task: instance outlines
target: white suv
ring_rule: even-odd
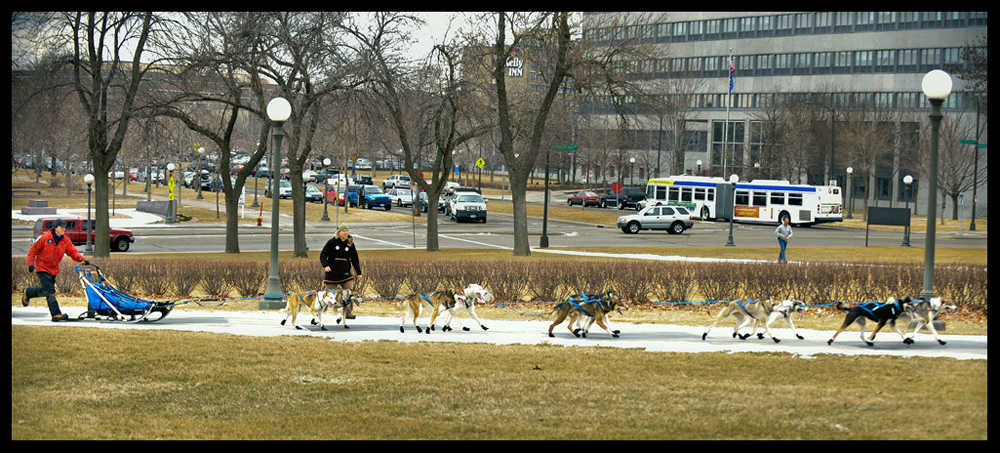
[[[391,175],[383,181],[382,186],[383,190],[395,188],[411,188],[411,178],[407,175]]]
[[[486,201],[480,194],[473,192],[456,192],[450,201],[450,215],[456,222],[460,222],[465,219],[487,222],[487,212]]]

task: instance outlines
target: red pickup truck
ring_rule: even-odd
[[[87,230],[93,231],[96,226],[96,219],[91,219],[91,229],[86,228],[87,224],[86,219],[76,218],[64,218],[67,224],[66,231],[66,235],[76,247],[87,243]],[[111,251],[126,252],[135,240],[132,230],[110,228],[110,237]],[[33,240],[36,240],[42,233],[51,229],[54,218],[37,219],[34,225]],[[90,236],[92,245],[96,242],[95,233],[91,233]]]

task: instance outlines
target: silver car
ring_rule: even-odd
[[[642,230],[665,230],[672,234],[681,234],[684,230],[692,228],[694,223],[690,213],[684,206],[650,206],[633,215],[624,216],[617,218],[617,226],[625,233],[635,234]]]

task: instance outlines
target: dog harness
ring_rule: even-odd
[[[581,307],[580,303],[596,302],[602,309],[607,308],[603,305],[603,301],[601,295],[589,294],[581,294],[576,296],[571,296],[565,301],[573,305],[579,309],[583,313],[590,317],[594,317],[594,315],[588,312]]]
[[[901,301],[897,301],[892,304],[886,304],[875,302],[869,302],[858,306],[871,315],[872,318],[881,321],[881,317],[875,313],[875,311],[888,305],[890,308],[891,319],[895,319],[898,315],[897,314],[902,312]]]
[[[735,300],[737,301],[734,301],[750,318],[756,320],[756,317],[751,314],[739,301],[740,300]],[[751,303],[753,303],[752,300]]]

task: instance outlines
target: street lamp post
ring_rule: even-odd
[[[201,181],[202,175],[202,160],[205,149],[204,147],[199,147],[198,150],[199,161],[198,162],[198,173],[197,177],[198,185],[198,194],[196,198],[199,200],[203,200],[204,198],[202,194],[202,185]]]
[[[283,307],[282,300],[283,296],[278,273],[278,244],[280,179],[272,175],[272,201],[271,224],[270,270],[264,297],[259,304],[259,309],[279,309]],[[281,97],[276,97],[269,102],[266,109],[268,117],[273,123],[274,148],[271,162],[280,162],[280,149],[283,136],[283,124],[289,117],[291,113],[291,107],[287,100]]]
[[[931,149],[929,171],[929,175],[927,221],[923,289],[919,295],[928,301],[935,296],[933,287],[934,261],[936,225],[936,207],[938,156],[939,129],[942,118],[941,107],[944,99],[950,94],[952,87],[952,81],[950,75],[944,71],[938,69],[927,72],[922,81],[922,90],[931,103],[932,110],[929,116],[931,123]]]
[[[846,171],[847,173],[847,180],[846,184],[848,187],[847,196],[848,194],[847,206],[848,204],[848,212],[847,219],[853,219],[852,213],[853,209],[853,199],[851,193],[851,189],[853,185],[853,181],[852,177],[853,171],[853,167],[847,167]]]
[[[325,177],[324,180],[323,199],[324,203],[324,212],[321,221],[327,222],[331,219],[328,217],[327,204],[328,190],[329,188],[328,177]],[[325,158],[323,162],[325,168],[329,166],[332,162],[329,158]]]
[[[175,186],[174,173],[175,165],[172,163],[168,163],[167,168],[169,172],[168,189],[169,190],[168,197],[168,201],[166,217],[165,222],[167,224],[173,224],[174,222],[173,208],[174,202],[174,190]]]
[[[909,237],[910,239],[910,224],[909,219],[913,218],[909,210],[909,203],[912,196],[912,187],[913,177],[910,175],[906,175],[903,179],[907,191],[906,204],[906,208],[908,215],[908,223],[905,229],[904,239],[902,245],[903,246],[910,246]]]
[[[84,180],[88,187],[88,199],[87,222],[87,240],[85,250],[85,254],[93,254],[93,247],[91,238],[93,231],[93,227],[91,224],[91,197],[92,185],[95,179],[92,174],[89,173],[85,175]],[[96,242],[96,237],[94,239]]]
[[[630,186],[634,185],[634,166],[635,158],[633,157],[629,159],[630,163]]]
[[[696,174],[699,176],[701,176],[701,168],[703,164],[703,161],[699,159],[699,160],[696,161],[698,173]]]
[[[730,175],[729,180],[733,186],[732,191],[733,195],[733,199],[732,210],[730,214],[730,220],[729,237],[726,246],[735,246],[733,235],[733,224],[735,215],[736,185],[740,178],[735,173]]]

